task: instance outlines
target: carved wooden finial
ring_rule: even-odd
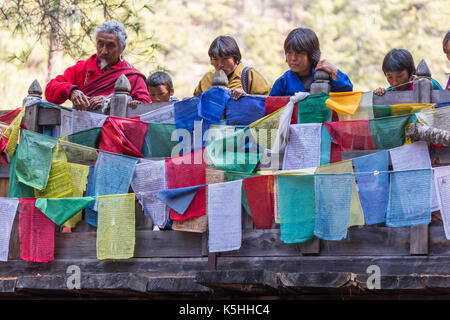
[[[317,72],[316,70],[314,77],[315,81],[323,82],[331,80],[330,79],[330,75],[326,72],[322,70],[318,70]]]
[[[30,96],[42,98],[42,89],[37,79],[35,79],[30,86],[28,90],[28,96]]]
[[[416,70],[416,74],[417,76],[426,77],[431,77],[431,72],[427,64],[424,59],[422,59],[417,66]]]
[[[130,94],[131,90],[131,85],[127,77],[126,77],[123,73],[117,80],[114,87],[115,91],[115,93]]]
[[[226,87],[228,84],[228,78],[224,71],[221,69],[219,69],[214,75],[212,81],[212,86],[215,87]]]

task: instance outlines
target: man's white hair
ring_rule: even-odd
[[[110,34],[114,34],[118,36],[121,47],[124,48],[126,44],[127,34],[125,28],[121,23],[114,20],[110,20],[112,21],[107,21],[103,23],[95,29],[95,37],[97,40],[97,36],[99,32],[109,33]]]

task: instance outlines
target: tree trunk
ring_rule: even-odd
[[[47,76],[47,83],[62,71],[62,65],[63,49],[61,33],[63,29],[64,30],[63,26],[64,22],[65,2],[61,0],[54,0],[54,6],[49,13],[50,21],[49,49],[48,61]]]

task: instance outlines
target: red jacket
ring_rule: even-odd
[[[61,104],[68,100],[70,91],[75,88],[82,90],[86,84],[95,85],[95,80],[111,72],[117,71],[123,69],[132,73],[127,75],[131,85],[131,97],[135,100],[150,104],[151,100],[145,82],[145,77],[125,61],[120,61],[105,73],[98,67],[96,53],[86,60],[78,61],[75,65],[66,69],[63,75],[59,75],[48,83],[45,90],[45,96],[47,101],[57,104]],[[97,94],[92,94],[92,96],[101,95],[108,95],[115,92],[113,84],[101,89]],[[117,72],[117,79],[120,74],[125,72]],[[98,86],[102,86],[101,80]]]

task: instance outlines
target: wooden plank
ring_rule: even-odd
[[[202,235],[197,233],[181,232],[168,230],[166,231],[136,230],[136,240],[134,258],[153,257],[202,257]],[[55,235],[55,259],[81,259],[83,258],[96,259],[96,232],[75,232],[71,233],[59,233]]]
[[[450,102],[450,90],[432,90],[431,95],[431,102],[433,103]]]
[[[0,164],[0,180],[9,180],[10,166],[9,164]]]
[[[420,225],[422,226],[418,226],[410,227],[410,251],[411,255],[427,255],[429,250],[428,251],[428,246],[429,240],[428,242],[429,234],[429,226],[427,225]]]
[[[0,176],[0,197],[8,197],[9,182],[9,178],[4,178]],[[0,171],[1,173],[1,168]]]
[[[404,103],[417,103],[419,98],[418,95],[418,91],[394,91],[390,92],[386,92],[384,95],[380,96],[374,94],[373,97],[373,104],[376,105],[388,105]]]
[[[39,132],[38,120],[39,108],[38,104],[34,104],[26,107],[23,120],[22,123],[26,126],[28,130],[32,131]]]
[[[321,239],[318,238],[314,238],[299,244],[301,253],[303,255],[320,255]]]
[[[38,124],[39,126],[48,125],[60,125],[61,123],[61,111],[60,109],[52,108],[39,108],[38,117]]]
[[[12,226],[10,237],[9,248],[8,256],[8,260],[15,260],[20,259],[20,251],[19,230],[18,226],[19,222],[19,215],[17,212]]]

